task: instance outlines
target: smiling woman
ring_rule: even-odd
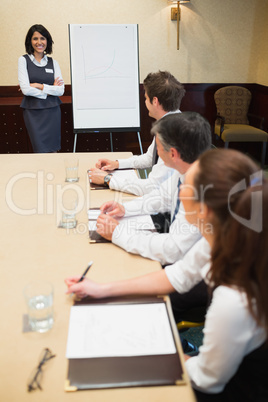
[[[61,102],[59,98],[64,92],[64,83],[61,74],[60,68],[57,62],[46,55],[52,53],[53,40],[46,28],[41,25],[36,24],[31,27],[26,36],[25,43],[25,47],[27,54],[19,58],[18,69],[18,76],[20,88],[24,95],[21,105],[25,123],[31,142],[34,152],[40,153],[53,152],[60,150],[61,146],[61,113],[60,106]]]

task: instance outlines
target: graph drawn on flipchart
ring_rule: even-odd
[[[133,52],[131,44],[134,43],[134,30],[133,26],[121,26],[115,27],[112,31],[108,26],[97,27],[99,26],[76,26],[74,30],[75,42],[80,44],[75,49],[76,70],[77,104],[77,109],[123,109],[134,108],[137,100],[133,98],[133,94],[136,83],[134,77],[134,65]]]

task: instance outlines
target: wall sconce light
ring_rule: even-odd
[[[191,1],[189,0],[177,0],[179,1],[168,0],[169,3],[177,4],[177,7],[171,7],[171,20],[176,20],[177,22],[177,50],[179,50],[179,23],[181,16],[180,3],[186,3]]]

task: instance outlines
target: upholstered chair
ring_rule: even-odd
[[[268,135],[262,128],[264,118],[260,119],[260,129],[249,125],[248,115],[249,117],[248,111],[252,96],[249,90],[240,86],[227,86],[222,88],[221,88],[215,92],[214,97],[217,110],[217,118],[215,124],[215,134],[224,141],[226,149],[228,147],[230,142],[262,142],[261,166],[263,167],[265,162],[266,148],[268,139]]]

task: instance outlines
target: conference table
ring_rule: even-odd
[[[113,199],[123,203],[134,196],[109,190],[90,190],[87,169],[94,166],[100,156],[112,159],[129,157],[132,153],[78,153],[74,155],[79,158],[79,182],[71,185],[78,186],[81,202],[80,210],[77,215],[77,226],[73,229],[58,228],[60,216],[58,206],[58,202],[64,188],[71,184],[65,182],[65,173],[64,160],[72,154],[53,153],[49,154],[20,154],[0,155],[1,167],[0,185],[1,189],[1,202],[0,207],[2,236],[0,253],[1,265],[0,273],[1,285],[1,313],[0,336],[1,340],[0,359],[0,400],[5,402],[44,401],[80,401],[102,402],[106,401],[127,402],[158,401],[194,401],[195,397],[185,372],[185,384],[178,386],[139,387],[80,391],[70,393],[63,391],[67,374],[68,362],[65,356],[70,312],[74,300],[66,292],[65,278],[72,275],[81,275],[90,260],[95,261],[87,277],[96,281],[103,282],[129,278],[149,273],[161,269],[160,263],[135,255],[131,255],[111,243],[97,244],[89,244],[87,220],[87,209],[100,206],[103,202]],[[23,319],[26,313],[26,305],[22,291],[29,281],[37,279],[50,281],[54,288],[54,327],[46,333],[24,332]],[[46,347],[57,355],[45,365],[42,381],[42,390],[27,392],[27,381],[33,369],[37,366],[40,353]],[[175,334],[176,342],[180,343],[177,334]],[[183,352],[179,343],[179,354]]]

